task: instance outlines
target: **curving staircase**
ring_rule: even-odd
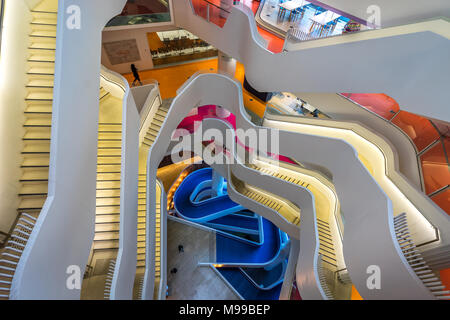
[[[150,121],[150,125],[147,130],[140,147],[139,167],[138,204],[138,221],[137,264],[137,273],[143,273],[145,268],[146,242],[146,190],[147,184],[146,180],[147,168],[147,155],[156,138],[167,115],[169,106],[163,103],[158,108]],[[156,217],[155,250],[155,288],[156,288],[161,276],[161,257],[160,253],[161,247],[160,239],[161,235],[160,231],[161,223],[161,210],[160,197],[161,191],[160,186],[156,184],[157,193],[156,200]]]
[[[27,242],[30,236],[37,219],[35,216],[25,213],[21,213],[14,229],[0,255],[0,300],[8,300],[10,291],[15,270]]]
[[[414,272],[428,290],[439,300],[450,300],[450,290],[446,290],[438,275],[431,269],[423,258],[412,240],[408,225],[407,216],[405,212],[394,217],[394,227],[398,243],[408,263]]]
[[[97,162],[96,206],[96,213],[95,234],[93,246],[93,250],[106,250],[110,249],[114,250],[118,249],[119,245],[120,215],[120,195],[121,173],[122,129],[122,100],[113,96],[103,88],[100,88],[99,119],[98,139]]]
[[[28,37],[27,60],[28,64],[24,116],[25,116],[22,154],[23,160],[21,165],[22,173],[20,180],[18,215],[17,223],[0,256],[0,299],[8,299],[13,277],[18,263],[42,208],[47,198],[50,154],[50,146],[52,115],[53,89],[56,43],[57,10],[58,0],[44,0],[31,10],[30,32]]]

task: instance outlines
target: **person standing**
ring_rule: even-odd
[[[137,69],[135,65],[133,64],[131,64],[131,70],[133,74],[134,77],[134,81],[132,82],[132,86],[134,86],[136,82],[139,82],[140,85],[143,85],[143,83],[141,82],[139,74]]]

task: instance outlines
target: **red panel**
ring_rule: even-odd
[[[450,189],[448,189],[432,197],[431,198],[436,204],[448,214],[450,215]]]
[[[428,146],[433,142],[439,138],[440,136],[436,129],[428,119],[418,115],[404,111],[400,111],[400,112],[395,118],[392,122],[402,129],[413,141],[418,148],[419,152]]]
[[[450,172],[446,157],[444,152],[443,143],[440,142],[422,155],[421,157],[423,173],[425,185],[425,189],[427,194],[434,192],[448,185],[450,181]],[[448,148],[448,138],[446,142]]]
[[[440,273],[442,283],[446,286],[446,289],[444,290],[450,290],[450,269],[443,269],[445,270],[441,270]]]
[[[384,94],[374,93],[366,94],[368,93],[343,93],[343,95],[355,102],[377,114],[385,119],[389,120],[400,110],[399,105],[394,99]]]

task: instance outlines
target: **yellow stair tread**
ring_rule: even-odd
[[[39,166],[48,166],[50,158],[49,154],[33,154],[31,155],[26,155],[22,163],[22,166],[30,167]]]
[[[26,97],[26,99],[31,100],[52,100],[53,98],[53,92],[30,92]]]
[[[119,232],[112,231],[110,232],[96,232],[94,237],[94,241],[113,240],[118,240],[119,238]]]
[[[23,170],[23,174],[22,175],[21,180],[47,180],[48,178],[48,168],[32,168],[34,169],[29,169]]]
[[[24,136],[24,139],[28,139],[41,140],[50,139],[51,135],[51,133],[50,128],[27,128],[26,132]]]
[[[51,115],[52,114],[48,114],[49,117],[48,118],[40,117],[36,117],[33,115],[27,115],[27,119],[24,124],[26,126],[51,126],[51,120],[52,122]]]
[[[30,34],[30,36],[43,37],[56,37],[57,31],[56,33],[56,29],[54,30],[44,30],[34,29]]]
[[[41,197],[25,198],[23,197],[20,202],[19,205],[18,209],[20,210],[33,209],[37,209],[42,208],[46,199],[46,195]]]
[[[96,215],[102,215],[119,214],[120,212],[120,207],[118,206],[104,206],[100,207],[96,207]]]
[[[28,81],[27,85],[29,86],[42,87],[53,87],[54,83],[54,79],[52,76],[40,75],[30,75]]]
[[[99,198],[117,197],[120,197],[120,189],[106,189],[102,190],[97,190],[96,193],[96,197]]]
[[[97,182],[96,186],[97,190],[105,189],[113,189],[120,188],[120,181],[97,181]]]
[[[97,207],[104,206],[116,206],[120,205],[120,198],[97,198],[96,201],[96,205]]]
[[[100,165],[105,164],[114,164],[121,163],[121,157],[113,156],[105,156],[99,155],[97,159],[97,163]]]
[[[22,150],[23,153],[49,153],[50,151],[50,141],[44,141],[42,142],[33,142],[35,143],[26,142]]]
[[[22,184],[21,188],[20,189],[19,194],[46,194],[48,191],[48,183],[44,182],[41,182],[37,183],[30,183]]]
[[[107,223],[120,222],[120,215],[118,214],[106,214],[104,215],[96,215],[95,219],[95,223],[98,224]]]
[[[104,232],[115,231],[119,231],[120,229],[120,224],[116,222],[119,222],[117,221],[111,221],[109,222],[101,223],[97,223],[95,226],[95,232]]]
[[[117,240],[107,240],[103,241],[95,241],[93,245],[93,249],[95,250],[102,249],[114,249],[119,248],[119,241]]]

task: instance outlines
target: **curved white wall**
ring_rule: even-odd
[[[49,183],[48,197],[18,265],[13,281],[11,299],[80,299],[80,292],[79,288],[70,289],[66,285],[66,281],[70,275],[66,273],[68,267],[74,265],[80,268],[82,278],[94,235],[96,176],[99,84],[101,43],[101,31],[108,20],[119,13],[127,0],[98,0],[94,1],[74,0],[60,0],[58,14],[54,96],[53,105]],[[70,5],[77,5],[80,9],[81,29],[68,29],[65,24],[70,15],[66,12]]]
[[[132,299],[133,295],[133,287],[136,270],[137,254],[137,236],[136,232],[137,226],[138,186],[138,150],[140,117],[132,94],[130,88],[126,79],[102,66],[101,73],[101,83],[104,88],[108,87],[108,91],[121,96],[123,101],[122,108],[122,136],[120,194],[120,218],[119,247],[111,287],[110,299],[115,300]]]
[[[405,110],[433,118],[449,121],[448,102],[450,98],[449,83],[450,63],[450,34],[449,21],[439,20],[403,27],[369,31],[325,39],[301,42],[294,51],[273,54],[265,49],[265,44],[258,40],[260,36],[256,28],[253,12],[244,5],[234,6],[223,29],[194,14],[190,5],[190,0],[184,0],[176,3],[174,7],[176,25],[188,30],[244,64],[247,78],[256,90],[266,92],[282,91],[295,92],[382,92],[395,98]]]
[[[360,162],[353,148],[340,140],[280,130],[280,154],[293,158],[301,162],[315,163],[327,168],[332,172],[337,192],[347,219],[344,240],[344,254],[351,278],[360,294],[367,299],[432,299],[433,297],[416,276],[402,255],[394,234],[392,208],[391,202]],[[170,141],[171,133],[193,106],[213,104],[222,106],[237,116],[237,128],[257,128],[245,118],[240,84],[222,75],[202,74],[191,78],[173,102],[159,135],[150,150],[148,159],[147,192],[147,203],[151,203],[155,195],[154,185],[157,165],[165,154]],[[366,287],[367,268],[372,265],[377,265],[382,269],[381,278],[382,288],[378,290],[371,290]],[[155,212],[154,204],[147,207],[147,221],[153,219]],[[151,239],[154,232],[148,224],[149,247],[152,247]],[[151,256],[147,256],[145,261],[151,270]],[[145,286],[149,293],[152,287],[149,281]]]

